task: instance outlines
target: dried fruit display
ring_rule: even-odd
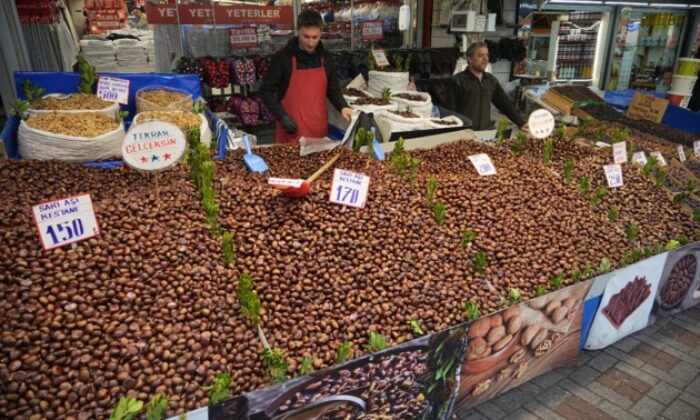
[[[370,96],[365,92],[359,89],[353,88],[343,88],[342,91],[343,95],[350,96],[350,97],[367,98]]]
[[[670,309],[677,306],[683,299],[687,293],[695,276],[697,269],[697,261],[694,255],[686,255],[676,262],[660,291],[661,306],[665,309]]]
[[[359,105],[357,106],[366,105],[375,105],[379,106],[390,105],[391,101],[387,99],[380,98],[362,97],[353,102],[352,105]]]
[[[632,281],[628,282],[622,289],[611,297],[609,302],[602,312],[608,319],[612,323],[614,327],[619,329],[623,323],[649,296],[651,292],[651,286],[645,277],[635,277]]]
[[[497,314],[490,317],[480,319],[473,322],[469,328],[469,337],[471,341],[468,349],[467,360],[474,361],[487,358],[501,351],[516,337],[519,332],[522,321],[519,312],[519,308],[515,307],[507,309],[503,314]]]
[[[389,110],[388,112],[401,116],[405,118],[420,118],[420,116],[412,112],[407,110],[403,111],[397,110]]]
[[[599,96],[597,95],[586,86],[577,86],[571,85],[569,86],[557,86],[549,88],[556,92],[576,102],[581,101],[586,101],[601,102],[604,100]]]
[[[191,109],[193,104],[191,96],[175,91],[164,89],[152,89],[139,92],[138,98],[163,107],[167,107],[171,104],[184,101],[189,100],[187,107],[187,109]]]
[[[26,120],[26,124],[30,127],[39,130],[61,135],[85,138],[88,139],[97,137],[115,130],[119,127],[120,123],[103,113],[95,112],[87,112],[83,113],[50,113],[31,116]]]
[[[396,97],[404,99],[411,101],[420,102],[427,102],[427,98],[419,95],[417,95],[406,93],[398,93],[400,94],[395,94],[391,96]]]
[[[31,108],[39,110],[54,110],[58,111],[73,110],[100,110],[112,106],[112,103],[98,98],[95,94],[78,93],[62,96],[48,96],[31,103]]]
[[[435,119],[431,119],[431,123],[432,122],[436,124],[445,125],[447,126],[458,125],[458,122],[450,120],[443,120]]]
[[[200,127],[202,120],[199,114],[191,113],[193,112],[175,111],[146,111],[138,114],[138,122],[141,123],[155,120],[168,122],[175,125],[185,133],[190,129]]]

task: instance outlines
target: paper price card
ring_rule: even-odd
[[[284,189],[289,188],[300,188],[305,180],[299,179],[295,179],[279,178],[269,177],[268,180],[268,184],[276,188]]]
[[[84,194],[41,203],[32,207],[35,223],[39,232],[42,245],[45,250],[52,249],[99,235],[99,231],[90,195]]]
[[[614,164],[610,165],[605,165],[604,169],[609,188],[614,188],[623,186],[623,181],[622,168],[620,164]]]
[[[641,165],[646,165],[647,161],[647,159],[644,151],[638,151],[640,152],[635,152],[633,155],[633,162],[637,163]]]
[[[136,125],[132,125],[126,134],[122,144],[122,157],[125,163],[135,169],[143,171],[158,171],[171,167],[184,155],[187,143],[183,132],[175,125],[161,121],[149,121]]]
[[[531,114],[528,119],[528,125],[531,135],[539,139],[547,138],[553,131],[555,123],[554,116],[548,110],[542,109],[538,109]]]
[[[677,148],[679,158],[680,162],[685,162],[687,159],[684,148],[682,145],[678,145]]]
[[[376,40],[381,40],[383,37],[383,19],[378,20],[361,22],[361,31],[362,39],[367,41]]]
[[[667,161],[666,163],[665,159],[661,153],[662,152],[656,151],[652,152],[651,151],[650,155],[656,157],[658,162],[659,166],[663,166],[661,167],[667,166]]]
[[[379,49],[373,49],[372,52],[374,58],[378,66],[381,67],[389,66],[390,64],[383,50]]]
[[[693,142],[694,152],[695,156],[700,156],[700,140],[697,140]]]
[[[329,200],[333,203],[354,207],[361,208],[365,206],[367,198],[370,180],[369,176],[359,173],[339,169],[335,169],[331,187]]]
[[[103,100],[128,105],[129,88],[130,84],[130,80],[108,77],[104,76],[100,76],[98,80],[97,91],[97,97]]]
[[[626,146],[626,142],[622,142],[614,143],[612,147],[613,149],[613,155],[614,163],[619,164],[626,163],[628,160],[628,158]]]
[[[476,155],[472,155],[468,157],[474,166],[480,176],[496,175],[496,170],[490,158],[487,154],[478,154]]]

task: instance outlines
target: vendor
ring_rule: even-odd
[[[502,88],[495,76],[485,71],[489,61],[489,54],[487,44],[483,42],[476,42],[469,46],[467,53],[468,68],[452,77],[457,84],[458,92],[457,107],[456,111],[462,113],[470,119],[474,130],[484,130],[493,128],[490,113],[491,102],[515,124],[523,130],[527,130],[527,124],[525,120],[518,112]]]
[[[326,97],[349,123],[352,112],[342,95],[334,67],[333,59],[325,50],[320,39],[323,22],[319,12],[307,8],[298,15],[298,36],[291,39],[286,46],[272,57],[270,67],[262,83],[260,94],[264,103],[278,119],[276,130],[276,143],[297,143],[300,137],[321,138],[327,136],[328,126]]]

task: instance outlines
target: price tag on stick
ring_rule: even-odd
[[[274,187],[279,189],[294,188],[300,188],[305,180],[299,179],[295,179],[279,178],[269,177],[268,180],[268,184]]]
[[[335,169],[329,197],[330,202],[347,206],[361,208],[365,206],[367,198],[370,180],[369,176],[359,173],[339,169]]]
[[[684,148],[682,145],[678,145],[677,148],[679,158],[680,162],[685,162],[687,159]]]
[[[129,88],[130,84],[130,80],[104,76],[100,76],[98,80],[97,89],[97,97],[103,100],[111,102],[115,102],[126,105],[128,104]]]
[[[496,170],[490,158],[487,154],[478,154],[476,155],[472,155],[468,157],[474,166],[480,176],[496,175]]]
[[[647,161],[647,159],[644,151],[638,151],[633,154],[633,162],[637,163],[641,165],[646,165]]]
[[[62,246],[93,237],[98,235],[99,231],[90,195],[84,194],[41,203],[32,207],[35,223],[39,232],[43,248],[47,250]]]
[[[667,166],[667,161],[666,163],[665,159],[662,154],[658,151],[653,151],[655,152],[651,152],[650,155],[656,157],[659,165],[660,166],[664,167]]]
[[[609,165],[605,165],[604,169],[609,188],[614,188],[623,186],[623,182],[622,167],[620,164],[613,164]]]
[[[613,149],[613,155],[614,163],[618,164],[622,164],[628,162],[628,158],[626,146],[626,142],[622,142],[614,143],[612,147]]]

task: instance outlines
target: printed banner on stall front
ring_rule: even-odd
[[[669,253],[663,253],[615,271],[611,274],[587,339],[585,349],[600,349],[606,347],[627,336],[646,327],[649,322],[649,317],[657,290],[666,258]]]
[[[458,375],[458,389],[453,412],[461,413],[504,392],[558,367],[575,365],[578,361],[580,332],[584,299],[592,283],[588,281],[570,286],[470,323],[468,333],[469,341],[467,351]]]
[[[199,24],[203,25],[218,24],[268,24],[273,25],[282,24],[293,25],[293,10],[291,6],[264,6],[240,4],[222,4],[216,3],[213,8],[210,4],[182,4],[178,5],[170,4],[154,4],[148,3],[146,7],[149,24]]]
[[[653,323],[658,319],[670,316],[696,305],[700,303],[700,270],[698,270],[698,260],[700,256],[700,247],[694,244],[671,252],[668,254],[654,302],[649,324]]]

